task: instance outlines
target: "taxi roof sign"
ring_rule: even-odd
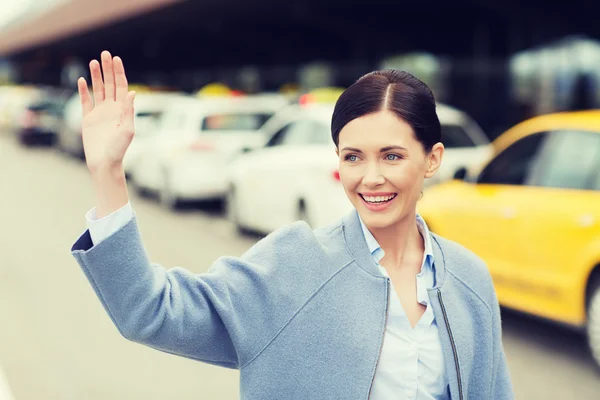
[[[228,86],[220,83],[210,83],[201,88],[196,94],[198,96],[230,96],[236,94]]]

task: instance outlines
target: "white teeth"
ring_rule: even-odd
[[[367,202],[374,203],[379,203],[388,201],[394,198],[395,196],[396,195],[393,195],[389,196],[363,196],[363,197]]]

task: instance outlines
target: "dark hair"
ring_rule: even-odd
[[[339,135],[344,126],[356,118],[386,109],[392,112],[411,126],[418,141],[422,143],[425,152],[430,152],[434,144],[441,141],[441,127],[436,111],[436,105],[433,93],[426,84],[407,72],[395,70],[383,70],[369,73],[358,79],[355,83],[345,90],[336,102],[331,124],[332,138],[337,148],[339,144]]]

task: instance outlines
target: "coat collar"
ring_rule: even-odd
[[[363,232],[359,216],[357,210],[353,210],[342,219],[342,229],[347,249],[350,254],[361,268],[372,275],[380,277],[381,274],[375,261],[372,256]],[[441,287],[444,283],[445,271],[445,259],[442,248],[436,234],[431,233],[432,247],[434,262],[435,279],[436,285],[434,289]]]

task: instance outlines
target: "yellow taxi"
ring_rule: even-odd
[[[523,122],[505,132],[493,142],[494,154],[488,162],[471,171],[459,170],[453,180],[427,189],[417,208],[433,231],[465,246],[481,257],[488,265],[501,305],[535,315],[585,329],[592,354],[596,362],[600,367],[600,110],[543,115]]]

